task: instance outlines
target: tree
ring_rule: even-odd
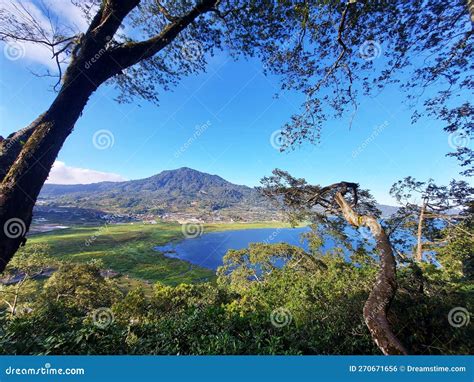
[[[447,274],[456,279],[463,279],[469,282],[474,281],[474,232],[473,215],[471,211],[471,217],[463,221],[454,226],[451,225],[445,228],[442,233],[445,239],[445,244],[436,248],[436,258]]]
[[[201,15],[209,11],[216,5],[217,1],[202,1],[192,8],[184,7],[177,10],[186,11],[179,17],[171,17],[166,10],[159,7],[159,3],[149,15],[170,21],[166,25],[161,21],[154,25],[148,27],[150,32],[163,26],[161,31],[148,39],[137,42],[123,36],[115,37],[125,17],[140,4],[140,0],[116,1],[104,1],[99,4],[95,1],[82,4],[90,11],[97,4],[98,9],[91,21],[87,32],[83,35],[65,37],[54,32],[50,39],[40,38],[45,34],[25,8],[16,8],[24,15],[23,19],[15,19],[14,15],[1,12],[2,38],[23,41],[34,41],[51,47],[58,61],[60,53],[69,52],[71,61],[61,79],[61,88],[51,107],[31,125],[27,131],[22,131],[11,137],[9,143],[17,141],[20,135],[26,143],[19,150],[6,148],[3,158],[7,165],[4,171],[0,192],[1,196],[0,207],[1,225],[6,228],[1,232],[0,255],[0,271],[2,271],[19,246],[24,243],[26,231],[31,222],[33,205],[63,143],[72,130],[92,93],[104,82],[122,73],[125,69],[145,60],[156,69],[164,65],[161,60],[152,60],[154,55],[169,45],[179,33],[191,24]],[[14,221],[21,225],[19,233],[8,234],[8,226]],[[132,89],[135,79],[127,82],[118,78],[117,85]],[[208,31],[208,24],[201,24],[201,33]],[[164,66],[163,71],[172,69]],[[188,71],[194,67],[188,65]],[[121,44],[119,38],[125,39]],[[11,149],[17,153],[10,154]],[[18,209],[18,205],[26,208]],[[150,1],[146,6],[151,7]],[[154,97],[149,94],[145,97]]]
[[[284,129],[286,147],[300,142],[318,139],[323,124],[330,117],[339,117],[357,111],[358,93],[366,95],[380,91],[386,84],[395,84],[408,91],[408,100],[413,103],[419,98],[424,106],[415,110],[414,121],[424,115],[438,118],[446,122],[445,130],[453,134],[468,136],[473,133],[472,110],[468,95],[459,89],[472,87],[472,28],[465,28],[469,13],[465,0],[455,0],[447,8],[443,0],[421,1],[379,2],[349,0],[346,4],[335,0],[321,2],[298,1],[258,2],[219,0],[201,0],[194,2],[143,0],[89,0],[77,3],[90,18],[89,30],[82,34],[71,34],[69,29],[53,28],[46,30],[28,10],[18,5],[13,13],[4,9],[0,11],[0,38],[4,41],[30,41],[47,46],[58,64],[60,80],[57,84],[59,91],[51,107],[28,127],[10,136],[0,144],[0,164],[4,175],[0,179],[0,242],[0,272],[4,268],[20,245],[24,243],[31,220],[33,206],[63,143],[72,131],[90,96],[103,84],[112,84],[122,91],[118,101],[128,101],[132,97],[139,97],[156,102],[158,88],[167,90],[182,77],[205,67],[205,55],[197,54],[197,60],[186,59],[182,53],[191,47],[212,54],[214,50],[228,47],[233,55],[259,56],[268,70],[282,76],[282,88],[302,91],[306,96],[301,112],[293,116]],[[472,163],[472,154],[467,145],[457,145],[458,139],[452,139],[458,149],[455,153],[466,167]],[[379,40],[388,48],[379,66],[373,60],[383,52]],[[20,225],[20,231],[7,235],[11,222]],[[426,87],[439,89],[426,98],[421,97]],[[120,27],[125,22],[133,32],[127,35]],[[403,82],[397,74],[409,71],[410,75]],[[422,63],[418,58],[421,54],[427,57]],[[66,69],[62,69],[61,62],[68,62]],[[453,99],[453,107],[446,106]]]
[[[474,190],[467,182],[454,180],[447,186],[437,186],[431,178],[425,182],[418,181],[414,178],[409,176],[393,184],[389,193],[395,197],[401,207],[392,218],[392,222],[396,222],[413,233],[417,240],[415,258],[417,262],[423,261],[423,238],[428,239],[431,249],[435,241],[440,239],[441,231],[448,225],[458,230],[462,228],[458,223],[468,217],[463,210],[473,200]]]
[[[17,255],[9,264],[5,272],[5,276],[16,281],[8,286],[4,285],[0,286],[1,290],[2,299],[8,306],[12,316],[16,315],[20,297],[24,295],[23,291],[28,282],[42,275],[46,270],[54,265],[54,261],[48,256],[49,250],[49,246],[44,244],[34,244],[19,251]]]
[[[121,293],[115,285],[102,277],[100,273],[102,265],[98,260],[84,264],[62,263],[58,269],[46,282],[44,288],[43,298],[45,302],[54,301],[63,303],[65,306],[77,309],[82,312],[85,313],[97,308],[107,307],[121,298]]]
[[[282,20],[284,14],[294,21],[300,12],[290,4],[283,4],[276,14],[272,6],[261,7],[254,3],[213,0],[200,0],[195,3],[186,1],[181,2],[146,0],[91,0],[77,3],[89,18],[90,23],[86,33],[72,35],[52,22],[45,28],[24,5],[13,3],[12,10],[4,8],[0,12],[0,37],[3,41],[32,42],[48,47],[57,63],[60,79],[56,86],[60,88],[57,96],[48,110],[27,127],[10,136],[2,142],[0,160],[2,171],[0,190],[0,225],[4,228],[0,232],[0,273],[20,245],[24,244],[27,231],[31,222],[33,206],[62,145],[73,129],[90,97],[98,87],[105,83],[115,85],[121,92],[118,101],[127,101],[136,96],[154,102],[158,101],[158,87],[167,90],[182,77],[203,69],[207,60],[200,50],[211,53],[216,49],[226,45],[230,47],[234,55],[243,54],[252,55],[257,47],[273,39],[272,35],[283,35],[290,21]],[[128,35],[119,27],[126,21],[133,32]],[[64,73],[60,63],[69,60]],[[10,227],[14,223],[17,231],[12,232]],[[52,13],[45,9],[45,15]]]
[[[314,254],[307,252],[301,248],[284,243],[273,244],[257,243],[251,243],[249,248],[238,250],[229,250],[223,258],[223,266],[219,267],[217,271],[218,281],[220,284],[229,285],[231,290],[236,291],[245,290],[254,281],[264,281],[268,275],[277,270],[283,265],[288,268],[296,270],[313,271],[317,269],[324,269],[328,267]]]
[[[406,94],[406,101],[412,112],[412,122],[416,123],[421,118],[431,118],[442,121],[444,130],[449,133],[449,144],[455,151],[448,155],[457,157],[465,175],[474,175],[474,152],[469,148],[470,139],[474,136],[473,107],[469,89],[473,88],[474,51],[472,41],[474,35],[473,24],[474,17],[472,3],[465,0],[451,1],[448,7],[444,1],[363,1],[355,0],[344,3],[330,2],[317,10],[309,9],[305,12],[305,24],[292,42],[275,46],[271,61],[273,70],[283,76],[282,87],[302,92],[306,97],[299,112],[295,114],[285,126],[282,140],[284,149],[306,141],[318,141],[326,120],[347,118],[350,126],[356,114],[361,97],[376,96],[387,87],[396,86]]]
[[[384,229],[378,220],[373,200],[368,192],[364,190],[360,190],[357,184],[349,182],[341,182],[325,187],[307,184],[304,179],[296,179],[286,172],[276,169],[271,176],[262,179],[262,192],[267,196],[286,208],[289,213],[301,217],[309,217],[321,223],[341,226],[341,219],[355,227],[369,227],[376,243],[376,250],[380,260],[380,267],[374,285],[364,306],[364,319],[374,341],[384,354],[407,354],[406,349],[392,331],[387,316],[392,301],[397,290],[396,269],[396,263],[390,241]],[[320,211],[315,211],[316,206]]]

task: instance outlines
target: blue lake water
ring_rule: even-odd
[[[250,243],[263,242],[270,244],[280,243],[283,242],[301,247],[307,250],[308,246],[306,241],[302,242],[300,237],[302,233],[309,231],[309,227],[302,227],[298,228],[273,228],[251,229],[206,233],[197,238],[187,239],[174,243],[170,243],[164,246],[154,247],[157,251],[164,252],[166,256],[187,261],[192,264],[215,270],[224,263],[222,260],[224,256],[229,249],[240,249],[247,248]],[[335,245],[329,240],[322,249],[328,249]]]

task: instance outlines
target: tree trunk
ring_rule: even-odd
[[[64,142],[69,135],[92,93],[104,82],[125,68],[111,59],[111,52],[118,50],[107,46],[112,36],[114,36],[126,16],[139,5],[140,0],[109,0],[102,2],[91,22],[88,29],[75,46],[71,61],[64,75],[61,79],[63,85],[58,95],[46,113],[33,122],[31,130],[20,133],[31,134],[15,159],[15,150],[3,158],[9,151],[2,143],[0,166],[4,166],[4,174],[0,187],[0,274],[17,250],[26,240],[26,235],[32,219],[32,211],[38,195]],[[161,48],[170,42],[166,42]]]
[[[375,217],[364,215],[362,216],[357,214],[339,191],[334,198],[341,209],[346,220],[351,224],[358,227],[365,226],[369,228],[376,241],[376,248],[380,258],[380,268],[374,285],[364,306],[363,314],[367,326],[375,343],[385,355],[394,355],[407,354],[406,350],[402,344],[392,331],[387,315],[392,301],[395,295],[397,289],[396,272],[396,264],[391,244],[383,228]]]
[[[474,24],[474,0],[467,0],[467,4],[470,17],[472,23]]]
[[[73,58],[62,79],[63,87],[48,111],[33,122],[34,128],[28,131],[31,135],[14,161],[4,158],[4,176],[0,185],[0,274],[4,270],[7,264],[17,250],[26,240],[25,236],[31,223],[32,211],[38,195],[64,142],[72,130],[90,96],[100,85],[126,68],[153,56],[173,41],[175,37],[198,17],[218,5],[218,0],[202,0],[185,15],[176,19],[165,26],[160,33],[147,40],[134,43],[126,43],[116,47],[107,46],[111,37],[114,36],[126,16],[139,5],[140,0],[109,0],[102,2],[87,31],[74,50]],[[5,152],[1,145],[0,156]]]
[[[8,172],[11,167],[21,151],[24,145],[34,131],[44,114],[42,114],[28,126],[16,132],[11,134],[5,139],[0,142],[0,183],[4,179]]]
[[[421,262],[422,260],[423,251],[422,234],[424,218],[425,213],[426,209],[426,201],[423,201],[423,203],[420,212],[417,231],[417,246],[415,259],[417,262]]]
[[[36,120],[34,131],[22,149],[19,155],[9,170],[0,186],[0,274],[4,270],[8,262],[16,251],[26,240],[25,236],[31,222],[33,208],[38,195],[61,148],[67,137],[71,132],[90,96],[101,82],[101,80],[91,81],[90,72],[87,79],[84,75],[79,75],[67,86],[62,89],[48,111]]]

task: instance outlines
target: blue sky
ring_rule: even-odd
[[[83,182],[105,179],[137,179],[153,175],[161,171],[185,166],[218,175],[234,183],[255,186],[263,176],[268,175],[277,167],[315,183],[326,184],[342,180],[359,182],[362,187],[370,189],[380,203],[394,204],[387,193],[392,183],[408,175],[422,179],[433,178],[440,183],[445,183],[458,176],[459,168],[454,158],[446,158],[445,154],[452,150],[439,122],[432,120],[424,120],[413,126],[410,121],[411,112],[403,103],[404,96],[395,89],[388,89],[376,98],[367,98],[362,101],[350,130],[347,119],[328,122],[323,131],[321,144],[316,146],[307,144],[287,153],[280,153],[272,144],[271,138],[298,108],[301,98],[298,94],[286,93],[275,99],[279,88],[278,77],[264,77],[261,63],[257,60],[235,62],[222,52],[211,59],[206,73],[186,78],[171,92],[161,93],[159,107],[140,100],[138,104],[120,105],[113,100],[115,92],[112,88],[102,87],[94,94],[59,156],[59,161],[49,181],[64,182],[78,179]],[[55,80],[35,77],[29,70],[39,71],[45,62],[44,57],[40,60],[26,47],[23,57],[12,62],[4,53],[0,57],[0,135],[4,136],[28,124],[49,106],[55,95],[50,89]],[[109,130],[113,139],[113,146],[100,150],[94,144],[94,135],[100,130]],[[194,134],[199,126],[200,136]]]

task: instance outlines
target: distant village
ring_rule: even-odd
[[[108,224],[140,223],[149,224],[156,224],[161,221],[183,223],[195,222],[198,223],[223,223],[244,222],[267,221],[276,221],[281,220],[282,216],[276,213],[270,213],[264,208],[259,209],[255,208],[249,210],[242,208],[223,209],[211,211],[203,211],[167,212],[162,214],[138,213],[109,213],[98,210],[73,207],[38,204],[35,208],[31,233],[46,232],[55,229],[66,228],[71,225],[77,225],[102,224],[105,222]]]

